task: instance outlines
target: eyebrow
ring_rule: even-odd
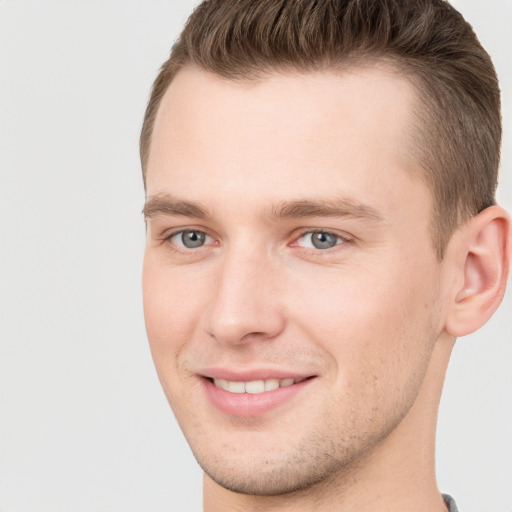
[[[324,199],[306,199],[295,201],[280,203],[269,210],[269,216],[272,220],[314,217],[349,217],[372,221],[383,221],[384,219],[381,213],[375,208],[369,205],[362,203],[351,198],[343,198]]]
[[[150,219],[158,215],[186,216],[201,219],[208,217],[207,211],[199,205],[193,202],[178,199],[168,194],[163,195],[156,195],[149,198],[146,201],[142,212],[145,219]]]
[[[316,199],[305,199],[290,201],[283,201],[269,208],[266,215],[271,221],[315,217],[348,217],[377,222],[384,220],[383,216],[376,208],[350,198],[344,197],[328,199],[324,198]],[[144,219],[150,219],[158,215],[183,216],[201,219],[211,217],[207,210],[197,203],[176,198],[168,193],[164,195],[156,195],[148,198],[143,209]]]

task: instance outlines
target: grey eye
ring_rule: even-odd
[[[328,249],[333,247],[337,245],[340,237],[327,233],[323,232],[315,232],[311,234],[311,242],[314,247],[318,249]]]
[[[306,248],[313,249],[326,250],[341,244],[345,241],[341,236],[333,234],[328,232],[322,231],[313,231],[303,234],[298,240],[298,245]]]
[[[176,244],[189,249],[192,249],[200,247],[204,245],[206,240],[206,234],[200,231],[194,231],[183,231],[174,235],[174,241]]]

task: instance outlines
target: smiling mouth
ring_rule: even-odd
[[[252,394],[260,394],[276,390],[282,387],[288,387],[312,378],[313,376],[309,377],[301,378],[270,379],[247,381],[233,381],[217,378],[208,378],[216,387],[232,393],[239,394],[245,393]]]
[[[227,370],[213,369],[202,375],[203,387],[205,393],[211,404],[223,413],[231,418],[240,417],[259,417],[287,403],[299,405],[293,398],[306,392],[319,375],[312,375],[308,376],[288,374],[278,371],[274,372],[261,370],[248,371],[239,373]]]

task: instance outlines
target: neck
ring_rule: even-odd
[[[257,496],[234,493],[220,486],[205,474],[203,484],[204,512],[248,512],[265,510],[271,512],[304,512],[314,510],[318,512],[354,512],[362,510],[369,512],[446,512],[446,507],[437,486],[435,475],[435,433],[438,407],[445,373],[454,339],[441,336],[436,345],[423,384],[414,404],[398,425],[386,438],[381,440],[363,457],[329,479],[303,490],[279,496]]]

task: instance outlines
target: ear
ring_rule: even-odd
[[[511,242],[510,219],[506,211],[498,206],[491,206],[474,217],[463,227],[459,236],[454,237],[454,244],[450,256],[454,258],[456,271],[459,275],[450,294],[450,301],[445,328],[447,332],[456,337],[466,335],[475,331],[484,325],[494,313],[501,302],[506,288],[511,257]]]

